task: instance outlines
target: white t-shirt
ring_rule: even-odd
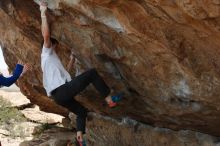
[[[0,65],[0,69],[3,70],[8,70],[8,66],[5,61],[3,53],[1,46],[0,47],[0,63],[1,61]]]
[[[51,96],[51,92],[55,89],[64,84],[67,82],[71,81],[71,77],[69,73],[66,71],[56,53],[53,48],[47,48],[43,47],[42,49],[41,58],[41,66],[43,73],[43,85],[46,90],[48,96]]]

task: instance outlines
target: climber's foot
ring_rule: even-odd
[[[110,101],[109,103],[108,101],[108,105],[111,109],[112,108],[117,106],[117,103],[112,101]]]
[[[117,102],[121,101],[122,97],[123,94],[121,93],[119,94],[117,94],[113,96],[110,96],[110,98],[106,100],[108,104],[109,107],[112,108],[117,106]]]
[[[80,141],[75,138],[76,139],[71,141],[70,139],[67,143],[67,146],[86,146],[86,144],[85,140],[81,141]]]
[[[78,146],[86,146],[86,144],[85,140],[81,141],[77,139],[75,139],[75,145]]]
[[[123,94],[124,93],[119,93],[113,96],[111,96],[113,102],[116,102],[114,103],[121,101]]]

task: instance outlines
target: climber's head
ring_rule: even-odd
[[[59,43],[56,39],[51,37],[50,39],[52,46],[53,49],[54,47],[54,50]],[[41,44],[41,48],[43,48],[44,41],[42,41]]]
[[[56,39],[51,37],[50,40],[51,40],[52,48],[54,48],[54,50],[59,43]]]

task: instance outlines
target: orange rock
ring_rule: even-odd
[[[218,1],[184,0],[179,1],[159,0],[140,1],[140,0],[127,1],[119,0],[117,1],[101,0],[75,1],[68,0],[64,1],[54,0],[57,5],[51,5],[52,10],[50,12],[52,36],[59,40],[60,44],[60,48],[58,54],[62,60],[63,64],[67,64],[69,55],[72,47],[84,69],[96,67],[109,85],[116,91],[122,90],[126,93],[126,97],[117,110],[111,110],[102,106],[101,102],[103,101],[93,90],[89,90],[77,98],[87,107],[94,111],[118,118],[125,116],[129,116],[137,120],[157,126],[175,129],[187,129],[198,130],[207,133],[220,136],[219,126],[220,120],[220,47],[219,43],[220,35],[219,6]],[[6,48],[4,53],[9,66],[13,67],[18,59],[32,63],[34,67],[33,71],[28,74],[18,82],[23,93],[34,103],[40,106],[42,110],[57,113],[63,115],[67,115],[67,110],[56,105],[52,100],[45,96],[46,95],[42,85],[42,74],[40,66],[40,54],[41,52],[40,43],[42,39],[40,28],[40,15],[38,5],[32,1],[28,0],[17,0],[15,1],[5,0],[0,2],[0,42]],[[104,54],[108,57],[107,62],[100,61],[96,56],[100,54]]]

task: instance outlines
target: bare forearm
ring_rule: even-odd
[[[46,15],[44,15],[46,16],[41,18],[42,22],[41,28],[42,30],[42,34],[44,38],[50,37],[50,31],[48,21]]]
[[[50,39],[50,32],[47,16],[46,14],[47,10],[47,3],[42,3],[40,4],[41,20],[42,22],[41,27],[42,31],[42,35],[44,39],[44,46],[48,48],[49,48],[51,44]]]
[[[67,71],[70,72],[71,67],[73,67],[74,59],[70,59],[70,60],[67,67]]]

